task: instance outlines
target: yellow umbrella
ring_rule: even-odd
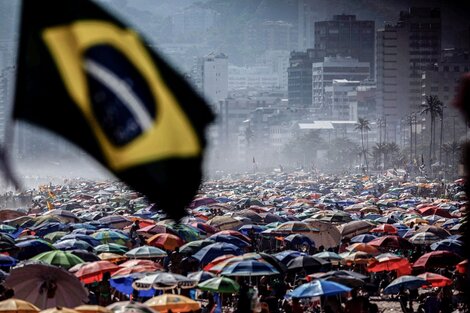
[[[159,296],[152,298],[145,302],[144,304],[160,312],[167,312],[170,310],[173,312],[188,312],[195,311],[200,309],[200,303],[191,299],[181,295],[169,294],[164,294]]]
[[[0,301],[0,313],[36,313],[40,311],[40,309],[31,303],[23,300],[12,298],[13,299],[9,299],[2,301]]]
[[[111,313],[113,312],[105,307],[97,305],[83,305],[76,307],[73,309],[81,313]]]
[[[125,256],[113,253],[102,253],[97,256],[102,260],[104,260],[115,263],[118,262],[122,261],[127,260],[127,256],[126,258]]]

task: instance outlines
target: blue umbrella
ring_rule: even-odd
[[[341,260],[342,258],[341,256],[334,252],[326,251],[322,251],[324,252],[317,253],[313,255],[315,257],[328,260]]]
[[[31,239],[33,240],[28,240],[20,242],[19,241],[16,245],[20,250],[17,256],[18,259],[21,260],[29,259],[33,257],[38,254],[49,251],[55,250],[55,247],[53,246],[49,243],[41,239]]]
[[[216,234],[209,237],[207,238],[216,242],[222,242],[231,244],[236,246],[240,248],[244,248],[251,245],[249,243],[237,237],[231,235],[221,234]]]
[[[83,229],[94,230],[98,229],[94,226],[88,223],[76,223],[68,225],[72,227],[76,230],[77,229]]]
[[[248,234],[249,231],[254,231],[252,232],[258,233],[263,232],[261,231],[266,230],[266,227],[264,226],[249,224],[248,225],[244,225],[239,228],[239,231],[243,233],[244,234]]]
[[[430,284],[424,279],[419,277],[408,275],[404,275],[392,281],[384,290],[384,294],[397,294],[399,293],[401,288],[406,289],[417,289],[425,285],[426,285]]]
[[[453,252],[462,256],[464,255],[464,249],[463,242],[459,240],[446,238],[448,239],[445,239],[434,243],[430,246],[432,250],[445,250]]]
[[[367,243],[377,238],[378,237],[370,234],[361,234],[363,235],[358,235],[352,238],[351,238],[350,242],[353,243]]]
[[[288,242],[289,242],[293,245],[304,245],[315,246],[315,243],[308,237],[304,235],[300,234],[292,234],[288,236],[283,239]]]
[[[291,260],[299,256],[304,256],[308,254],[306,254],[298,251],[290,250],[287,250],[274,254],[274,257],[278,259],[280,261],[285,265]]]
[[[269,263],[251,259],[243,260],[229,265],[223,270],[221,274],[227,276],[254,276],[275,275],[280,273]]]
[[[223,242],[217,242],[204,247],[195,254],[192,256],[203,264],[208,264],[214,259],[220,256],[229,254],[238,255],[242,252],[240,248],[232,244]]]
[[[0,267],[8,267],[15,266],[18,262],[18,260],[10,256],[4,255],[0,255]]]
[[[62,241],[70,239],[75,239],[87,242],[89,245],[94,246],[100,245],[101,243],[100,241],[88,235],[84,234],[68,234],[64,236],[63,236],[60,241]]]
[[[287,294],[288,297],[297,298],[307,298],[323,296],[331,296],[349,292],[351,291],[351,288],[347,287],[343,285],[332,281],[320,280],[316,280],[309,283],[303,284],[293,290]]]
[[[395,219],[389,217],[383,216],[374,220],[376,221],[376,222],[389,224],[393,224],[397,222]]]
[[[122,293],[127,295],[131,295],[133,293],[134,289],[132,285],[135,280],[138,279],[142,278],[146,275],[143,273],[135,273],[128,276],[123,276],[110,279],[110,285],[117,290]],[[156,294],[154,289],[150,289],[148,290],[140,290],[138,291],[139,295],[139,297],[152,297]]]

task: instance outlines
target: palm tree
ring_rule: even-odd
[[[357,123],[354,129],[360,131],[361,135],[361,140],[362,152],[366,167],[367,173],[368,171],[368,163],[367,159],[366,150],[364,143],[364,134],[371,130],[370,125],[368,120],[364,118],[359,118]]]
[[[421,115],[425,115],[430,114],[431,119],[430,122],[430,145],[429,154],[430,166],[432,165],[433,159],[435,152],[434,145],[435,147],[435,122],[437,117],[442,117],[443,111],[443,104],[436,95],[427,95],[426,98],[426,103],[422,104],[421,107],[422,109],[420,113]]]
[[[385,163],[384,157],[385,159],[386,146],[388,146],[384,143],[376,143],[374,147],[372,149],[372,155],[374,159],[375,165],[375,167],[377,170],[382,163],[383,162]]]
[[[394,142],[390,142],[392,143],[387,143],[385,149],[386,158],[386,163],[389,164],[391,159],[393,166],[400,165],[398,158],[399,160],[400,151],[401,153],[399,146]]]
[[[442,148],[445,153],[446,157],[446,164],[449,164],[448,160],[449,154],[451,157],[451,166],[454,176],[456,173],[455,174],[456,160],[456,156],[460,153],[461,149],[461,144],[455,141],[452,142],[444,144]]]

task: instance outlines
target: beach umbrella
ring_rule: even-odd
[[[420,226],[416,232],[419,233],[424,232],[428,232],[432,233],[436,235],[442,239],[444,239],[450,236],[450,233],[446,230],[443,228],[431,225],[422,225],[424,226]]]
[[[84,284],[89,284],[95,282],[101,281],[104,273],[108,272],[112,274],[120,268],[120,267],[111,262],[107,261],[95,261],[97,262],[92,262],[85,265],[80,268],[74,275],[79,278]]]
[[[169,311],[174,312],[189,312],[198,311],[200,308],[200,303],[191,299],[181,295],[169,294],[165,294],[158,296],[154,297],[146,301],[144,304],[155,310],[159,312],[167,312]]]
[[[98,256],[100,260],[103,260],[115,263],[117,263],[128,259],[126,258],[128,257],[121,255],[113,253],[105,252],[104,253],[100,253]]]
[[[317,253],[312,256],[323,259],[330,261],[338,261],[342,259],[342,257],[336,253],[334,252],[326,251],[322,251],[324,252]]]
[[[353,288],[364,286],[365,284],[364,280],[355,277],[350,275],[327,275],[324,273],[320,273],[323,275],[318,275],[318,272],[317,274],[313,274],[307,275],[306,279],[308,283],[309,282],[312,281],[316,279],[319,279],[327,281],[331,281]]]
[[[78,311],[68,308],[59,306],[55,306],[57,307],[54,307],[39,311],[42,313],[78,313]]]
[[[441,251],[443,250],[453,252],[461,256],[465,255],[464,254],[464,245],[462,241],[453,239],[444,239],[431,244],[430,248],[435,251]]]
[[[429,245],[440,240],[440,237],[430,232],[419,232],[415,234],[408,240],[413,244],[418,245]]]
[[[0,313],[37,313],[41,310],[40,309],[31,303],[23,300],[14,298],[11,298],[6,300],[0,301]]]
[[[377,248],[371,245],[363,243],[353,243],[353,244],[345,248],[349,251],[354,252],[360,251],[365,252],[371,255],[375,255],[379,254],[379,252]]]
[[[217,233],[207,238],[215,242],[223,242],[232,244],[238,247],[243,249],[244,248],[250,246],[250,243],[239,238],[231,235],[219,234]]]
[[[319,232],[319,229],[312,227],[308,224],[304,222],[294,221],[290,221],[282,223],[276,229],[277,232],[288,233],[304,233]]]
[[[48,242],[44,240],[40,239],[33,239],[24,241],[16,243],[18,244],[15,245],[20,249],[17,255],[18,260],[23,260],[32,258],[34,256],[44,252],[55,250],[56,248]]]
[[[423,255],[413,264],[413,268],[439,268],[443,267],[454,266],[461,261],[461,257],[454,253],[449,251],[433,251]]]
[[[112,274],[113,278],[125,276],[130,276],[131,274],[138,273],[152,273],[163,270],[162,266],[156,263],[153,264],[155,265],[149,266],[139,265],[131,267],[123,267],[118,270]]]
[[[162,258],[167,256],[166,252],[158,248],[150,246],[142,246],[135,248],[125,253],[125,256],[131,258],[139,259],[146,258]]]
[[[71,253],[58,250],[50,251],[39,254],[31,259],[34,260],[41,261],[48,264],[58,266],[63,268],[68,269],[77,264],[84,263],[85,261]]]
[[[149,260],[135,259],[131,260],[129,260],[119,265],[122,268],[131,268],[137,266],[143,266],[150,267],[159,266],[158,264],[153,261]]]
[[[216,242],[209,239],[205,239],[203,240],[199,240],[193,241],[186,243],[182,246],[179,248],[179,252],[185,254],[190,255],[194,254],[200,250],[202,248],[211,244],[215,243]]]
[[[229,216],[215,216],[215,217],[211,219],[206,223],[209,225],[218,228],[218,229],[223,230],[235,229],[242,225],[243,223],[233,217]]]
[[[129,240],[129,237],[125,235],[120,232],[111,230],[100,230],[90,235],[94,238],[98,240],[102,243],[105,244],[109,243],[124,244]]]
[[[340,233],[343,238],[351,238],[355,236],[369,232],[374,226],[373,224],[367,221],[363,220],[359,220],[357,221],[352,221],[338,226],[338,229]]]
[[[222,230],[218,232],[213,235],[227,235],[236,237],[246,242],[251,243],[251,239],[247,236],[243,235],[241,232],[234,230]]]
[[[443,287],[452,285],[453,281],[450,279],[444,276],[435,273],[431,273],[427,272],[416,276],[424,279],[431,284],[431,287]]]
[[[65,240],[61,240],[54,243],[53,245],[56,249],[63,250],[88,250],[93,248],[90,244],[85,241],[77,239],[67,239]]]
[[[111,311],[105,307],[97,305],[94,305],[87,304],[79,306],[78,306],[73,309],[81,313],[111,313]]]
[[[367,243],[377,238],[377,236],[369,234],[361,234],[363,235],[358,235],[353,237],[350,241],[352,243]]]
[[[263,260],[274,266],[275,269],[281,273],[283,273],[287,272],[288,269],[286,265],[282,263],[282,262],[272,255],[267,253],[259,252],[258,254],[261,258]]]
[[[430,284],[424,279],[416,276],[408,275],[403,275],[405,276],[401,276],[394,280],[384,289],[383,293],[386,294],[398,294],[402,288],[411,290],[419,288]]]
[[[408,260],[408,259],[397,256],[395,257],[385,257],[379,258],[374,262],[368,265],[367,270],[369,272],[375,272],[390,271],[411,266]]]
[[[303,221],[310,226],[319,230],[318,232],[313,232],[308,235],[310,239],[314,242],[316,246],[324,246],[326,249],[338,246],[340,242],[341,238],[341,234],[336,226],[329,222],[322,221],[309,219]]]
[[[67,232],[63,231],[57,231],[48,234],[43,237],[45,239],[49,241],[50,242],[55,242],[61,239],[66,235],[68,234]]]
[[[397,232],[397,228],[394,226],[390,224],[381,224],[376,227],[370,230],[371,233],[381,233],[396,234]]]
[[[249,225],[243,225],[237,230],[245,234],[247,234],[251,231],[255,233],[259,233],[265,230],[266,230],[266,226],[257,225],[251,224],[247,224]]]
[[[372,246],[383,248],[400,249],[413,249],[413,245],[407,240],[398,236],[388,235],[390,236],[386,236],[380,237],[369,242],[368,244]]]
[[[141,290],[147,290],[152,288],[154,289],[163,290],[176,288],[179,284],[180,287],[190,287],[195,286],[197,282],[184,276],[178,274],[166,272],[155,272],[147,275],[135,281],[132,285],[134,289]]]
[[[167,250],[174,250],[177,248],[181,247],[184,243],[184,241],[180,238],[178,236],[167,233],[160,233],[162,234],[157,234],[151,237],[147,240],[147,244],[151,246],[153,246]]]
[[[465,261],[460,262],[456,265],[456,269],[459,273],[464,274],[467,272],[468,262],[468,260],[463,260]]]
[[[238,247],[232,244],[222,242],[218,242],[204,247],[192,256],[196,259],[199,260],[201,264],[207,264],[216,258],[220,256],[228,254],[239,255],[241,254],[241,249]]]
[[[71,233],[73,234],[68,234],[64,236],[63,236],[61,240],[75,239],[87,242],[89,245],[93,246],[93,247],[101,244],[101,241],[100,241],[89,235],[76,233]]]
[[[197,272],[190,273],[186,276],[188,276],[188,278],[196,281],[199,283],[203,282],[205,281],[216,277],[215,274],[212,273],[207,271],[199,271]]]
[[[238,262],[233,263],[224,268],[221,274],[227,276],[260,276],[275,275],[280,273],[272,265],[264,261],[254,260],[243,260]]]
[[[94,249],[95,252],[102,253],[108,252],[110,253],[123,254],[127,252],[128,250],[126,246],[114,243],[107,243],[109,244],[104,244],[96,246]]]
[[[306,255],[308,256],[299,256],[289,261],[287,265],[288,269],[292,271],[298,270],[302,270],[302,269],[311,271],[312,270],[316,269],[317,270],[321,268],[326,266],[331,265],[331,263],[323,259]]]
[[[100,223],[106,225],[112,226],[112,227],[117,229],[121,229],[132,224],[132,221],[131,221],[124,217],[120,215],[109,215],[98,219],[99,224]]]
[[[293,259],[300,256],[304,256],[308,254],[300,252],[299,251],[289,250],[284,250],[273,255],[273,256],[285,265],[286,265]]]
[[[351,291],[351,288],[347,287],[343,285],[332,281],[320,280],[314,280],[314,281],[301,285],[293,290],[287,294],[288,297],[297,298],[310,298],[324,296],[332,296],[341,294],[346,293]]]
[[[84,250],[68,250],[68,252],[69,252],[85,261],[86,262],[91,262],[98,261],[100,260],[98,256],[95,254],[91,252]]]
[[[0,255],[0,267],[10,267],[14,266],[18,263],[18,259],[12,257],[7,255]]]
[[[315,246],[315,244],[310,238],[303,234],[292,234],[282,239],[287,242],[288,242],[293,245],[302,245]]]
[[[220,293],[236,293],[240,290],[240,285],[235,281],[227,277],[214,277],[216,278],[209,279],[197,285],[197,288],[206,291],[208,291]]]
[[[5,282],[6,286],[13,289],[17,298],[27,301],[42,309],[59,306],[62,307],[73,307],[83,304],[88,301],[88,292],[74,275],[61,268],[48,265],[34,264],[13,268],[10,275]]]
[[[146,305],[140,303],[134,302],[124,301],[120,301],[122,302],[116,302],[106,307],[106,308],[110,310],[114,313],[159,313]]]

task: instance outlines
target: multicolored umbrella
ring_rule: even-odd
[[[89,263],[81,267],[74,275],[79,278],[84,284],[88,284],[99,281],[102,279],[104,273],[108,272],[112,274],[117,271],[120,267],[113,263],[108,261],[98,261]]]
[[[450,279],[444,276],[435,273],[431,273],[427,272],[416,276],[424,279],[431,284],[431,287],[443,287],[452,285],[453,281]]]
[[[415,276],[407,275],[403,275],[405,276],[401,276],[394,280],[384,289],[383,293],[386,294],[398,294],[402,288],[405,289],[410,289],[410,290],[419,288],[429,284],[425,279]]]
[[[32,258],[34,260],[41,261],[48,264],[58,266],[63,268],[68,269],[75,265],[80,264],[85,262],[85,261],[71,253],[58,250],[54,251],[50,251],[39,254]]]
[[[162,258],[167,256],[166,252],[156,247],[150,246],[142,246],[135,248],[125,253],[125,256],[131,258],[139,259],[148,258]]]

